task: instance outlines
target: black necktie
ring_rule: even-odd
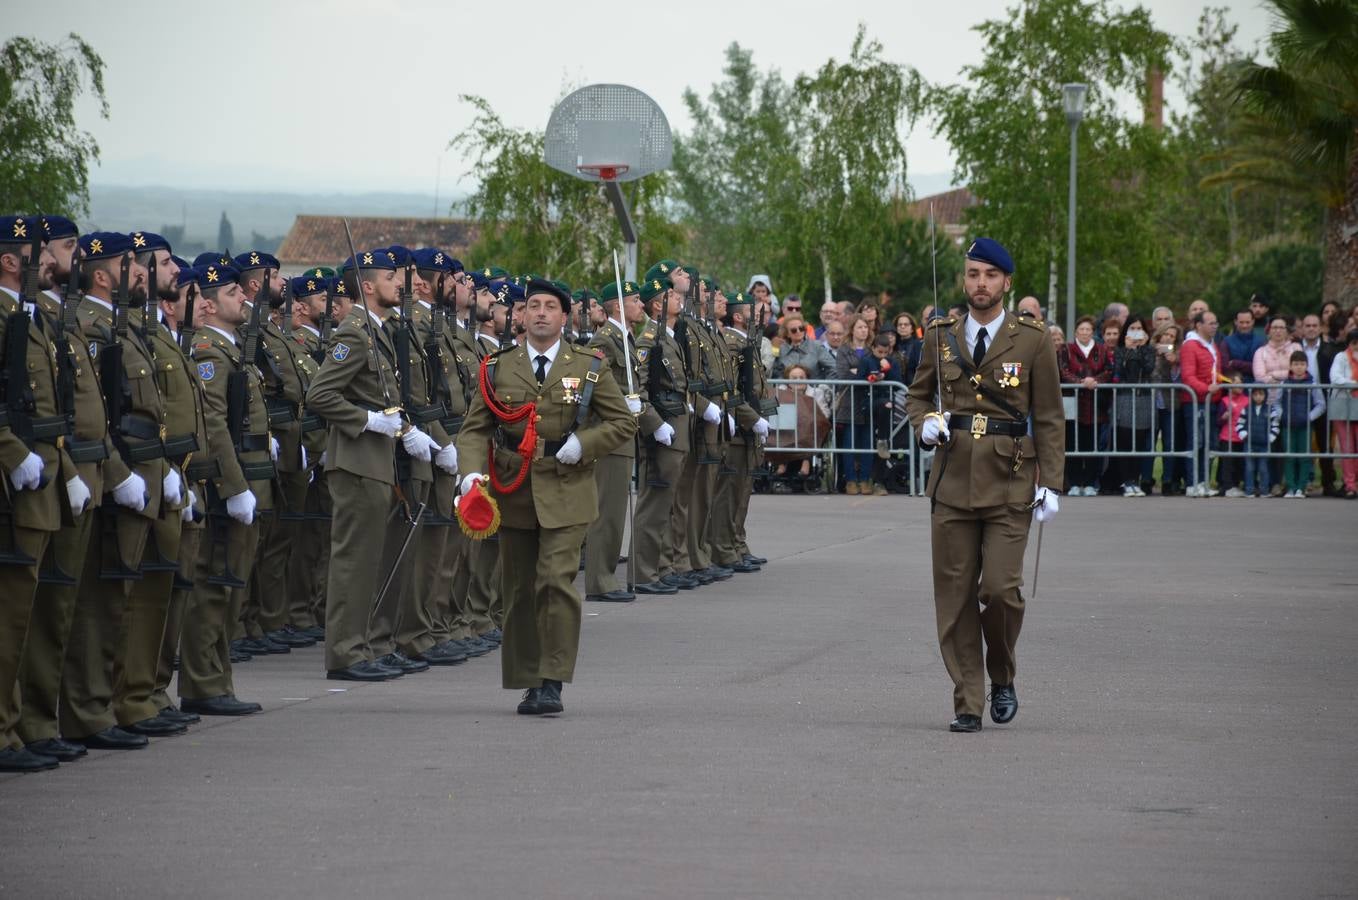
[[[535,357],[537,367],[535,373],[538,384],[541,385],[545,380],[548,357],[540,354]]]
[[[979,368],[987,348],[987,328],[981,327],[978,332],[977,340],[974,347],[973,360],[973,365]]]

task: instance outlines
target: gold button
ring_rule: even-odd
[[[983,399],[983,395],[979,393],[975,395],[975,399],[978,401],[982,401]]]

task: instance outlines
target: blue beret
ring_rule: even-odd
[[[411,264],[412,260],[412,252],[407,248],[400,245],[391,245],[385,249],[388,255],[392,257],[396,266],[402,268]]]
[[[488,286],[495,295],[496,302],[512,306],[513,302],[522,302],[525,298],[524,288],[510,281],[506,280],[500,283]],[[492,281],[499,281],[499,279],[492,279]]]
[[[225,285],[233,284],[238,280],[240,273],[233,265],[217,265],[214,261],[193,270],[200,289],[204,290],[221,287]]]
[[[41,223],[37,217],[8,215],[0,218],[0,243],[9,244],[24,244],[43,239]]]
[[[177,287],[182,287],[190,283],[197,281],[198,275],[198,270],[190,265],[185,261],[181,261],[181,266],[177,278]]]
[[[348,296],[342,277],[338,275],[328,278],[328,292],[337,296],[346,297]]]
[[[134,249],[131,239],[127,235],[113,232],[93,232],[80,237],[78,246],[81,253],[85,259],[90,261],[120,257]]]
[[[490,290],[490,277],[482,270],[473,270],[468,273],[472,281],[474,286],[478,290]]]
[[[279,269],[280,265],[276,257],[270,254],[252,250],[235,257],[233,265],[238,270],[242,272],[253,269],[264,268]]]
[[[52,215],[41,217],[44,239],[49,241],[78,236],[79,232],[75,222],[65,217]]]
[[[224,253],[219,251],[206,251],[197,255],[193,262],[194,267],[200,268],[210,264],[220,266],[228,266],[234,268],[234,261]]]
[[[132,242],[134,252],[139,253],[148,252],[163,249],[168,252],[172,250],[171,245],[163,236],[151,232],[135,231],[129,235]]]
[[[974,240],[968,248],[965,254],[966,258],[981,262],[989,263],[1009,275],[1013,275],[1014,269],[1012,258],[1006,249],[999,243],[992,239],[982,237]]]
[[[171,253],[171,259],[181,270],[193,267],[190,263],[185,259]]]
[[[447,273],[451,273],[460,269],[460,263],[437,248],[422,248],[415,251],[411,255],[418,269]],[[456,262],[458,269],[453,268]]]
[[[358,266],[359,270],[368,269],[377,269],[396,270],[396,265],[393,256],[389,254],[385,248],[375,248],[371,250],[358,252]],[[353,267],[353,258],[348,258],[343,263],[341,271],[350,271]]]
[[[308,274],[290,279],[291,294],[295,297],[306,297],[323,293],[329,290],[329,279]]]

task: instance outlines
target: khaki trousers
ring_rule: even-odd
[[[500,529],[502,562],[501,592],[505,602],[504,636],[501,648],[503,688],[512,689],[539,687],[544,679],[572,682],[578,653],[582,600],[573,583],[578,570],[580,549],[588,526],[583,524],[555,529]]]
[[[687,454],[683,450],[661,445],[655,448],[653,459],[649,450],[641,454],[640,489],[634,523],[635,532],[634,551],[636,557],[635,570],[638,583],[651,583],[657,581],[663,573],[665,549],[670,542],[669,538],[671,513]]]
[[[142,579],[131,584],[122,625],[121,653],[115,657],[113,711],[119,725],[128,725],[156,716],[160,709],[153,701],[158,667],[166,630],[174,582],[175,571],[144,571]],[[178,511],[170,510],[151,523],[150,533],[154,539],[147,541],[142,557],[143,569],[147,563],[163,560],[179,562],[182,520]]]
[[[17,730],[22,708],[19,679],[30,618],[38,586],[38,562],[31,565],[0,565],[0,749],[20,749],[23,745]],[[14,529],[14,550],[40,562],[54,533],[16,525]]]
[[[342,470],[333,470],[327,474],[332,500],[331,547],[327,583],[325,663],[327,670],[342,669],[373,657],[367,639],[374,598],[384,572],[380,568],[387,524],[397,501],[391,485]]]
[[[585,541],[585,586],[587,595],[603,594],[620,589],[615,575],[618,559],[621,552],[626,525],[627,503],[634,460],[630,455],[610,454],[596,461],[594,473],[598,494],[598,514],[587,530]]]
[[[224,511],[209,515],[208,525],[200,534],[193,588],[184,607],[180,644],[179,697],[190,699],[206,699],[235,694],[229,646],[238,602],[244,590],[210,582],[210,578],[222,576],[227,570],[238,579],[248,582],[256,557],[260,524],[258,517],[251,525],[244,525],[228,517]]]
[[[185,612],[193,593],[192,584],[197,572],[198,559],[204,527],[201,523],[185,523],[180,536],[179,553],[180,567],[171,597],[165,630],[156,671],[156,683],[151,702],[161,711],[173,705],[169,692],[169,687],[174,675],[175,657],[179,652]],[[197,486],[196,490],[201,496],[202,488]]]

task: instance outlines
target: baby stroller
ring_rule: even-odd
[[[816,450],[826,445],[832,432],[828,412],[829,406],[824,395],[830,390],[825,386],[787,384],[775,386],[778,411],[769,417],[770,428],[765,449],[764,464],[755,475],[754,490],[761,493],[821,493],[824,489],[824,458]]]

